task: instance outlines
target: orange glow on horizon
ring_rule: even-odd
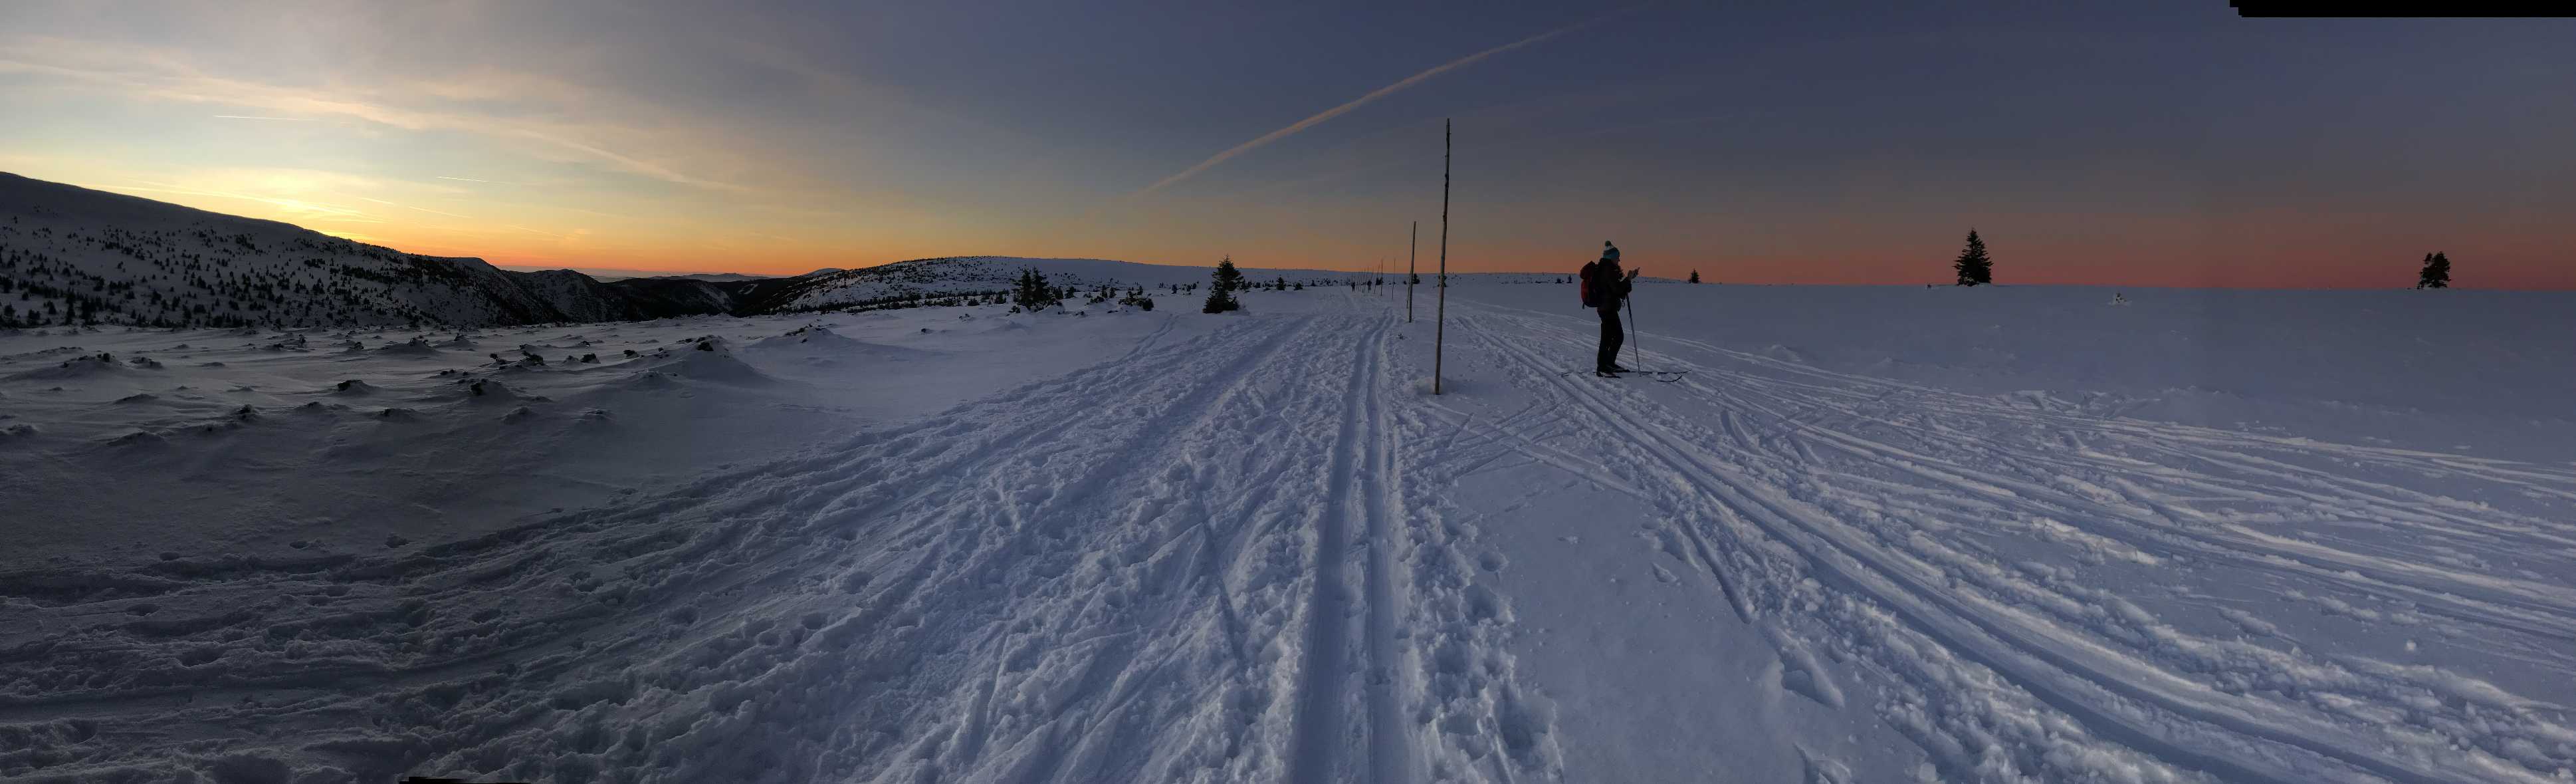
[[[1198,268],[1228,255],[1246,267],[1402,275],[1403,246],[1360,252],[1346,239],[1283,228],[1252,236],[1235,248],[1175,229],[1129,228],[1130,233],[1171,240],[1152,244],[1113,236],[1068,237],[1065,247],[1033,247],[1027,231],[978,247],[953,248],[915,236],[874,242],[828,226],[838,237],[800,238],[794,225],[733,230],[724,225],[639,219],[585,207],[473,203],[478,194],[307,172],[240,171],[173,182],[139,179],[83,186],[231,214],[290,223],[330,235],[423,255],[478,258],[500,266],[788,276],[825,268],[861,268],[911,259],[969,255],[1100,258]],[[2001,284],[2251,288],[2397,288],[2409,285],[2420,254],[2442,249],[2458,264],[2455,286],[2476,289],[2562,289],[2576,286],[2554,237],[2530,230],[2471,232],[2480,242],[2446,244],[2380,227],[2353,228],[2349,218],[2271,213],[2241,215],[2069,220],[2061,216],[2005,216],[1980,227],[1996,257]],[[1783,285],[1915,285],[1946,282],[1959,237],[1832,230],[1809,235],[1813,250],[1798,252],[1799,237],[1784,228],[1765,240],[1769,251],[1729,250],[1694,234],[1707,226],[1649,227],[1682,233],[1621,240],[1628,263],[1651,276],[1681,279],[1696,271],[1709,283]],[[1571,274],[1596,247],[1588,234],[1545,243],[1451,235],[1451,271]],[[1506,230],[1569,235],[1567,230],[1505,220]],[[1424,247],[1417,272],[1436,274],[1437,252]],[[2055,228],[2055,235],[2024,237],[2015,226]],[[1154,215],[1155,224],[1198,217]],[[2130,241],[2127,233],[2159,242]],[[2305,238],[2334,236],[2332,244]]]

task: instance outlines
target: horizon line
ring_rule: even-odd
[[[2223,284],[2189,285],[2155,283],[2089,282],[2009,282],[1964,286],[1940,281],[1888,282],[1862,282],[1707,280],[1694,284],[1683,278],[1640,275],[1639,280],[1680,285],[1791,287],[1982,288],[2091,288],[2133,290],[2235,291],[2355,291],[2418,290],[2412,285],[2239,285]],[[1214,269],[1214,265],[1157,262],[1078,256],[1023,256],[1003,254],[954,254],[908,258],[868,264],[826,265],[816,268],[849,271],[915,262],[960,259],[990,259],[1006,261],[1091,261],[1179,268]],[[1238,264],[1242,270],[1331,273],[1362,278],[1381,276],[1400,286],[1404,273],[1310,267],[1279,267]],[[658,270],[635,268],[622,271],[654,273],[643,277],[671,277],[693,275],[738,275],[751,278],[774,279],[799,277],[815,272],[765,273],[698,270]],[[1572,278],[1577,273],[1515,270],[1451,271],[1450,277],[1516,275]],[[2447,289],[2510,292],[2576,292],[2576,285],[2561,287],[2512,287],[2453,284]],[[579,266],[512,264],[484,260],[495,267],[517,271],[569,271],[591,274]],[[1437,273],[1424,271],[1422,287],[1433,287]],[[588,267],[600,270],[616,270],[611,267]]]

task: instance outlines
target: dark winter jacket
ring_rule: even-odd
[[[1614,248],[1593,265],[1593,277],[1591,288],[1596,298],[1596,307],[1612,311],[1618,310],[1630,292],[1631,283],[1621,268]]]

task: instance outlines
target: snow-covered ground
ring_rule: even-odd
[[[1012,316],[990,307],[451,331],[52,331],[0,337],[0,781],[382,781],[404,774],[557,781],[2568,781],[2576,772],[2576,367],[2576,295],[2481,292],[2230,292],[2107,290],[1641,286],[1637,366],[1688,372],[1673,383],[1589,376],[1593,321],[1567,286],[1464,277],[1448,293],[1444,395],[1430,396],[1433,290],[1406,323],[1401,288],[1250,293],[1249,312],[1210,317],[1168,297],[1155,312]]]

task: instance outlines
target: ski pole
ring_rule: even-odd
[[[1636,333],[1637,338],[1642,338],[1642,331],[1637,329],[1637,320],[1634,314],[1633,294],[1625,300],[1629,314],[1629,328],[1632,333]],[[1632,361],[1642,365],[1641,339],[1632,338],[1629,343],[1632,350]]]

